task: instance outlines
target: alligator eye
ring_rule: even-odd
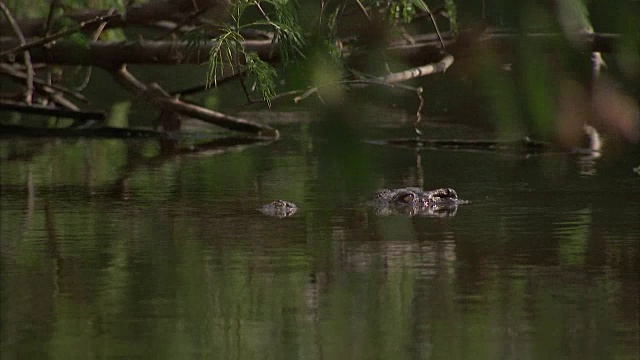
[[[409,203],[413,202],[414,198],[414,195],[410,193],[408,194],[402,195],[400,199],[402,202]]]

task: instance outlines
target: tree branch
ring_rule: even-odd
[[[144,40],[132,42],[116,42],[92,41],[85,45],[81,45],[69,40],[60,40],[46,49],[40,48],[31,49],[31,57],[34,62],[43,62],[48,64],[71,65],[99,66],[107,68],[116,68],[122,64],[164,64],[168,65],[181,64],[200,64],[203,57],[198,54],[207,54],[218,44],[213,40],[200,45],[197,49],[191,48],[187,42],[165,41],[150,41]],[[272,40],[250,40],[243,43],[245,50],[249,52],[257,52],[262,59],[268,61],[278,61],[279,51],[271,54]],[[15,41],[0,41],[0,51],[15,47]]]
[[[397,85],[397,83],[419,77],[430,75],[436,73],[443,73],[451,66],[454,60],[453,56],[447,55],[439,62],[434,64],[430,64],[415,68],[396,73],[393,73],[385,76],[369,79],[345,80],[337,83],[349,86],[362,85],[378,85],[400,87],[417,92],[419,97],[421,97],[421,88],[416,89],[412,87]],[[314,87],[307,90],[301,95],[294,98],[294,102],[298,102],[305,99],[311,95],[317,93],[320,87]]]
[[[400,82],[419,77],[430,75],[436,73],[443,73],[453,64],[454,60],[453,56],[447,54],[442,60],[437,63],[425,65],[420,67],[415,68],[396,73],[393,73],[383,77],[376,79],[382,82],[389,83],[395,83]]]
[[[89,103],[86,97],[80,93],[70,90],[65,87],[58,85],[48,83],[34,76],[34,87],[39,86],[46,90],[42,91],[49,93],[46,88],[60,92],[73,97],[85,103]],[[26,80],[27,76],[24,72],[18,70],[7,64],[0,63],[0,74],[4,74],[11,77],[11,78],[18,79],[22,81]]]
[[[113,19],[120,16],[118,15],[106,15],[104,16],[100,16],[86,22],[82,22],[77,26],[70,29],[53,34],[35,41],[30,42],[14,48],[0,52],[0,58],[8,55],[26,51],[27,50],[47,44],[61,38],[72,34],[97,23],[102,23],[107,22],[111,19]]]
[[[112,74],[119,83],[131,92],[146,99],[150,102],[166,110],[182,115],[195,118],[208,123],[231,130],[246,132],[255,134],[262,136],[275,138],[279,137],[278,131],[266,125],[256,123],[240,118],[227,115],[189,103],[181,101],[174,97],[172,97],[156,84],[151,84],[148,86],[141,82],[130,73],[124,65],[116,70],[112,71]]]
[[[176,23],[180,23],[191,16],[193,12],[197,12],[203,10],[219,10],[218,14],[225,14],[223,7],[228,6],[228,2],[224,0],[159,0],[155,1],[144,2],[127,7],[126,14],[120,14],[109,23],[109,27],[148,26],[152,25],[158,21],[172,21]],[[109,13],[108,9],[86,9],[65,13],[65,17],[77,22],[81,22],[88,21],[100,16],[105,16]],[[24,19],[18,22],[24,34],[28,37],[39,36],[46,23],[46,18],[40,18],[36,19]],[[0,23],[0,33],[6,32],[8,29],[5,23]]]
[[[27,104],[31,104],[33,95],[33,83],[34,71],[29,51],[24,51],[23,53],[25,66],[27,70],[26,88],[25,95],[25,101]],[[27,44],[25,38],[20,28],[11,14],[11,13],[2,0],[0,2],[0,9],[5,16],[17,38],[18,38],[21,45]]]
[[[59,40],[47,49],[37,48],[31,50],[31,57],[34,62],[44,62],[49,64],[72,65],[92,65],[114,68],[124,63],[133,64],[200,64],[202,57],[197,54],[206,54],[218,44],[213,41],[206,42],[195,50],[189,47],[187,42],[163,41],[109,42],[90,42],[85,46],[66,40]],[[445,36],[443,39],[447,47],[448,52],[458,59],[469,57],[473,54],[472,49],[477,46],[488,46],[505,52],[515,47],[520,40],[540,42],[544,48],[551,49],[555,46],[563,46],[562,34],[531,34],[523,35],[498,33],[480,34],[461,32],[460,36],[454,38]],[[415,44],[409,44],[404,40],[391,43],[388,52],[391,56],[414,65],[421,65],[431,61],[436,62],[442,59],[441,45],[436,35],[414,36]],[[608,53],[614,52],[621,37],[615,34],[584,34],[582,38],[587,50]],[[279,44],[267,39],[246,41],[242,44],[248,52],[256,52],[264,61],[275,62],[279,60],[279,51],[272,51],[272,47]],[[13,48],[17,45],[15,40],[0,41],[0,51]],[[351,56],[349,47],[344,47],[343,54],[347,59]]]

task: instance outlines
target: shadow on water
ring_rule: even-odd
[[[281,141],[222,152],[214,146],[207,151],[165,153],[158,140],[4,140],[0,144],[0,253],[2,356],[7,357],[62,357],[71,353],[89,357],[328,358],[522,358],[553,357],[559,353],[586,358],[632,358],[637,355],[640,257],[640,188],[636,172],[638,149],[612,154],[604,152],[585,173],[581,158],[563,153],[527,158],[488,153],[404,149],[367,144],[340,121],[330,131],[300,114],[298,121],[279,125],[284,135]],[[460,205],[452,217],[380,215],[360,205],[377,189],[409,186],[450,187],[471,203]],[[277,198],[295,202],[298,212],[283,219],[265,216],[258,209]],[[392,120],[381,120],[374,131],[394,132]]]

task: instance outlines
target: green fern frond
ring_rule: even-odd
[[[224,74],[224,68],[225,64],[231,67],[232,72],[235,71],[234,65],[236,65],[238,50],[243,51],[242,45],[244,41],[244,39],[241,34],[231,27],[227,27],[222,34],[215,38],[216,44],[211,50],[209,56],[209,69],[206,80],[206,86],[209,87],[217,85],[218,70],[220,74]]]
[[[459,28],[458,24],[457,15],[457,10],[456,5],[454,0],[445,0],[445,8],[447,12],[450,25],[450,28],[451,32],[455,34],[458,33]]]
[[[268,106],[271,106],[271,99],[276,95],[275,90],[275,82],[276,72],[274,68],[259,57],[257,53],[253,52],[246,52],[245,57],[247,74],[247,78],[250,83],[255,84],[256,89],[261,93],[263,99],[267,102]]]
[[[207,40],[205,36],[204,31],[202,27],[198,27],[189,31],[184,34],[184,39],[186,42],[187,48],[189,52],[193,52],[197,51],[200,46],[205,44]]]

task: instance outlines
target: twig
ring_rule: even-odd
[[[422,135],[422,133],[418,128],[418,126],[422,118],[422,112],[424,104],[423,93],[423,88],[419,86],[416,90],[416,93],[419,99],[419,106],[416,115],[416,121],[414,124],[414,129],[417,135]]]
[[[59,4],[59,0],[52,0],[50,6],[49,5],[49,10],[45,25],[45,31],[44,36],[50,36],[49,32],[51,29],[51,25],[53,18],[54,12],[56,8]]]
[[[34,72],[33,65],[31,61],[31,57],[29,51],[24,51],[24,63],[27,70],[26,90],[25,95],[25,101],[27,104],[31,104],[33,95],[33,84]],[[3,1],[0,1],[0,9],[3,13],[7,19],[11,26],[15,34],[19,40],[21,45],[27,44],[23,34],[15,20],[11,14],[10,10],[7,8]]]
[[[62,86],[48,83],[36,77],[35,76],[34,80],[34,86],[50,87],[52,89],[73,97],[85,103],[89,103],[85,96],[80,93],[73,91]],[[28,77],[23,71],[18,70],[7,64],[0,63],[0,71],[8,76],[17,79],[24,80]]]
[[[306,91],[307,90],[291,90],[293,91],[289,91],[278,94],[270,98],[270,101],[274,102],[274,100],[282,98],[300,94]],[[264,99],[259,99],[257,100],[253,100],[249,103],[246,105],[251,105],[260,103],[264,103],[267,101]]]
[[[338,82],[337,84],[353,85],[356,84],[370,84],[388,86],[401,88],[407,90],[418,91],[416,88],[398,84],[396,83],[415,78],[430,75],[436,73],[443,73],[451,66],[454,60],[453,55],[446,55],[442,60],[437,63],[427,65],[380,77],[372,79],[347,80]],[[294,98],[294,102],[298,102],[305,99],[318,91],[321,86],[317,86],[307,90],[301,95]],[[337,83],[333,83],[329,85],[334,85]]]
[[[82,82],[80,85],[75,87],[75,91],[81,91],[85,89],[88,85],[90,81],[92,73],[92,68],[93,67],[89,66]],[[108,23],[107,21],[103,21],[98,27],[94,33],[92,37],[92,41],[97,41]],[[109,16],[113,15],[117,8],[112,7],[106,15]]]
[[[244,81],[245,81],[245,77],[243,76],[241,76],[240,83],[247,100],[247,103],[253,103],[254,101],[251,97],[251,96],[248,90]]]
[[[430,64],[423,66],[407,70],[397,73],[390,74],[386,76],[378,79],[381,81],[391,83],[400,82],[415,78],[429,75],[435,73],[443,73],[451,66],[454,61],[453,55],[447,55],[441,60],[437,63]]]
[[[270,18],[269,17],[265,11],[263,9],[258,1],[254,1],[254,3],[261,14],[267,21],[271,22]]]
[[[156,41],[161,40],[177,32],[181,28],[201,15],[209,9],[205,8],[194,12],[189,16],[185,19],[176,24],[175,26],[168,30],[164,33],[155,38]]]
[[[346,80],[324,85],[322,85],[303,90],[292,91],[284,94],[288,95],[292,95],[296,93],[302,93],[301,95],[294,98],[294,102],[297,103],[316,93],[323,87],[327,86],[344,85],[352,87],[356,87],[359,85],[363,86],[368,85],[375,85],[401,89],[410,91],[415,92],[416,88],[409,86],[381,81],[380,79],[374,79],[366,79]]]
[[[0,53],[0,57],[6,56],[12,54],[25,51],[30,49],[44,45],[54,41],[60,38],[70,35],[98,22],[107,23],[110,19],[121,16],[118,14],[112,14],[110,15],[100,16],[88,21],[82,22],[77,26],[51,35],[35,41],[28,43],[24,43],[17,47],[4,51]]]
[[[366,17],[371,24],[371,18],[366,9],[360,0],[355,0],[357,3],[359,7]]]
[[[209,85],[209,88],[206,84],[204,85],[200,85],[181,90],[177,90],[170,93],[170,95],[175,96],[186,96],[201,92],[207,90],[211,88]],[[217,80],[216,87],[223,83],[236,79],[243,76],[246,70],[243,70]]]
[[[442,46],[442,50],[444,50],[446,51],[445,47],[444,42],[441,35],[438,27],[436,22],[434,14],[429,10],[428,6],[424,3],[423,3],[425,8],[424,10],[428,13],[433,24],[439,39]]]
[[[305,99],[311,95],[317,92],[321,86],[318,86],[310,88],[301,95],[294,98],[294,102],[297,103]]]
[[[34,78],[34,88],[48,96],[55,103],[69,110],[75,111],[79,111],[79,108],[73,103],[64,97],[62,93],[66,93],[84,102],[88,102],[85,97],[78,93],[71,92],[70,90],[54,85],[50,85],[46,82],[37,78]],[[26,74],[20,71],[13,69],[9,64],[0,64],[0,69],[7,75],[14,79],[23,80],[27,78]]]

